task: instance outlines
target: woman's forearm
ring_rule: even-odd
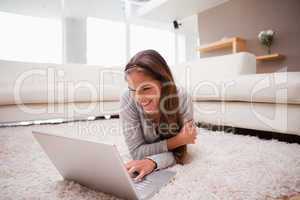
[[[171,138],[167,139],[167,146],[168,150],[172,150],[176,148],[185,144],[180,138],[179,135],[177,135]]]
[[[197,134],[196,131],[195,127],[193,125],[193,120],[190,120],[184,124],[184,126],[179,133],[175,136],[171,138],[167,139],[167,146],[168,150],[172,150],[183,145],[189,144],[193,144],[195,143],[196,135]]]

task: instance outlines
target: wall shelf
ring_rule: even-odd
[[[198,51],[203,52],[209,52],[221,49],[228,48],[232,48],[232,53],[238,53],[236,52],[246,51],[246,42],[244,39],[237,37],[231,37],[233,38],[224,39],[205,45],[201,46],[199,49],[198,47]]]
[[[264,61],[277,60],[282,59],[285,57],[282,55],[277,53],[273,53],[273,54],[258,56],[256,58],[257,61]]]

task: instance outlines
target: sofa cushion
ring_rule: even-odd
[[[198,81],[207,81],[220,80],[230,78],[235,78],[241,75],[252,74],[256,74],[256,59],[255,55],[245,52],[241,52],[239,53],[233,54],[199,59],[179,64],[171,67],[174,77],[177,83],[187,88],[192,88],[200,82]]]
[[[283,72],[279,73],[257,74],[249,75],[245,75],[239,76],[233,79],[228,79],[209,81],[199,81],[190,91],[193,97],[193,101],[234,101],[257,102],[280,103],[296,104],[300,104],[300,72]]]
[[[300,126],[299,122],[300,114],[300,104],[283,104],[263,103],[235,102],[229,102],[207,101],[205,102],[194,102],[194,108],[195,112],[194,119],[207,125],[211,124],[221,126],[226,126],[243,128],[274,132],[287,133],[296,135],[300,135]]]
[[[4,61],[0,61],[0,70],[1,76],[0,85],[0,105],[24,104],[35,103],[55,103],[78,102],[103,101],[119,101],[120,92],[126,87],[125,81],[123,76],[123,72],[121,68],[111,68],[100,66],[79,65],[71,64],[66,65],[48,64],[28,63]]]

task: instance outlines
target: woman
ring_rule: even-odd
[[[193,124],[193,109],[191,99],[183,89],[177,88],[170,70],[164,58],[157,52],[153,50],[146,50],[136,54],[125,67],[125,78],[128,84],[128,90],[123,93],[121,97],[121,106],[120,117],[123,129],[125,140],[133,160],[125,164],[129,174],[138,173],[136,180],[140,180],[146,175],[153,171],[168,167],[176,163],[183,164],[187,149],[187,144],[194,144],[196,139],[196,130]]]

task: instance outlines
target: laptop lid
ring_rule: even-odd
[[[77,139],[58,135],[41,132],[37,131],[33,131],[32,133],[61,175],[66,179],[75,181],[90,188],[115,195],[127,199],[139,199],[133,185],[120,157],[115,145],[100,143],[93,141]]]

